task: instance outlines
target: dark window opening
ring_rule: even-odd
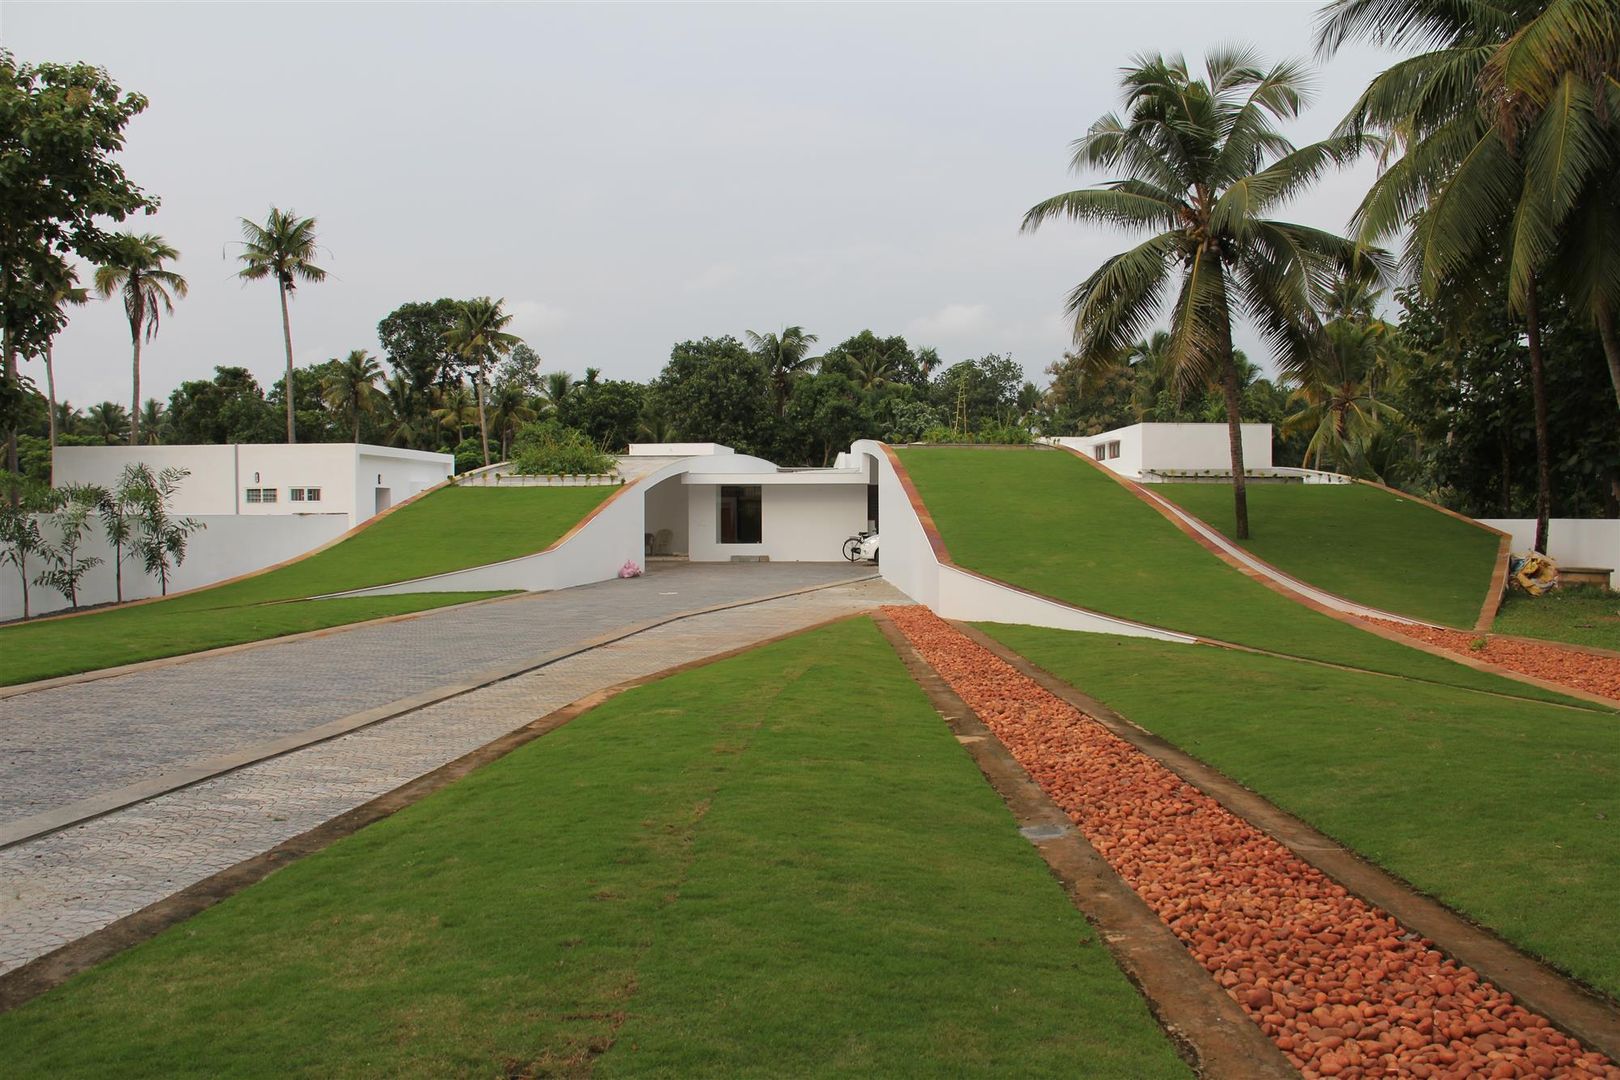
[[[719,542],[723,544],[757,544],[762,542],[762,486],[731,486],[720,486]]]

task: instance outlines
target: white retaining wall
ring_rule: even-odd
[[[315,514],[260,517],[226,514],[222,515],[193,515],[208,527],[190,537],[186,559],[171,575],[169,593],[208,585],[293,558],[333,540],[350,528],[347,514]],[[112,602],[115,598],[115,578],[111,550],[94,524],[81,545],[81,555],[102,557],[103,563],[89,570],[81,581],[80,606]],[[157,578],[147,576],[139,563],[126,555],[123,571],[123,590],[126,601],[160,595]],[[0,620],[22,616],[21,585],[14,567],[0,567]],[[30,611],[35,614],[68,609],[67,599],[50,588],[29,584]],[[30,581],[45,566],[43,559],[30,561]],[[50,543],[57,539],[47,520],[41,519],[41,528]]]

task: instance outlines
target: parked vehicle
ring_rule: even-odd
[[[879,533],[861,531],[845,540],[842,551],[845,558],[851,562],[868,561],[878,564]]]

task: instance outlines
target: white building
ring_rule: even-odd
[[[451,455],[362,444],[311,443],[154,446],[58,447],[53,458],[55,486],[89,483],[113,488],[126,465],[141,461],[156,471],[172,466],[189,470],[172,507],[177,514],[204,517],[224,515],[277,516],[307,514],[340,515],[350,528],[396,503],[448,478],[455,469]]]
[[[1118,473],[1143,482],[1192,479],[1191,474],[1231,473],[1231,461],[1228,429],[1225,423],[1141,423],[1091,436],[1057,437],[1046,441],[1083,452]],[[1246,473],[1272,471],[1272,425],[1261,423],[1240,424]]]

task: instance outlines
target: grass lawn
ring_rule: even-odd
[[[396,511],[348,539],[306,559],[255,577],[148,604],[0,628],[0,685],[15,684],[443,606],[498,594],[453,592],[305,601],[300,598],[420,577],[532,553],[550,546],[617,487],[567,488],[445,488]]]
[[[1310,585],[1373,607],[1463,629],[1473,629],[1488,591],[1496,560],[1498,538],[1485,530],[1438,512],[1420,502],[1366,485],[1253,484],[1247,488],[1253,535],[1242,547]],[[1152,489],[1229,537],[1233,531],[1232,492],[1227,484],[1160,484]]]
[[[311,857],[0,1019],[9,1076],[605,1076],[1032,1075],[1147,1078],[1191,1075],[1132,989],[869,619],[818,630],[624,694],[426,800]]]
[[[1259,793],[1366,857],[1526,949],[1614,996],[1620,996],[1620,907],[1612,902],[1620,886],[1620,726],[1614,713],[1595,713],[1352,672],[1331,671],[1296,661],[1156,642],[1013,626],[984,626],[985,630],[1035,663]]]
[[[1556,589],[1541,598],[1533,598],[1517,592],[1509,592],[1492,627],[1495,632],[1547,639],[1620,651],[1620,593],[1591,586]]]
[[[966,448],[907,448],[899,451],[955,562],[991,577],[1094,610],[1184,632],[1287,654],[1455,685],[1473,687],[1544,700],[1565,700],[1558,694],[1472,669],[1380,637],[1306,608],[1228,566],[1107,475],[1070,454],[1052,450],[986,450]],[[1257,528],[1265,529],[1265,517],[1257,515]]]

